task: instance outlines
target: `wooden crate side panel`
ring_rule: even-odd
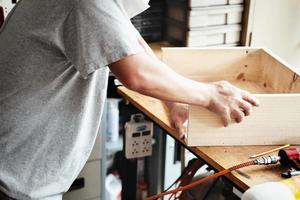
[[[264,85],[273,88],[274,92],[281,93],[299,93],[300,91],[300,80],[299,75],[294,68],[290,66],[279,58],[267,50],[261,50],[261,62],[264,69],[262,78],[263,77],[262,81],[264,81]]]
[[[171,67],[177,72],[189,78],[199,81],[213,81],[225,79],[226,80],[246,80],[255,81],[260,80],[260,76],[263,70],[260,65],[260,54],[258,49],[246,48],[224,48],[220,49],[216,48],[212,49],[192,48],[162,48],[162,60]]]
[[[235,86],[248,91],[254,94],[269,94],[273,93],[273,89],[268,87],[264,87],[263,84],[257,81],[249,81],[237,80],[233,80],[235,81],[230,81],[231,84],[235,85]]]
[[[203,108],[195,106],[190,106],[189,113],[189,123],[187,139],[186,141],[189,146],[213,146],[236,145],[270,145],[290,143],[291,144],[300,144],[300,127],[299,123],[300,115],[300,94],[271,94],[269,95],[257,95],[260,101],[260,107],[255,108],[251,116],[245,118],[243,122],[239,124],[235,123],[232,124],[228,127],[223,127],[220,118],[215,114]]]

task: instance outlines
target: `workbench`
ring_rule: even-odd
[[[118,88],[119,93],[128,101],[142,112],[168,133],[171,136],[178,141],[196,156],[206,162],[210,166],[219,171],[248,160],[250,155],[256,154],[277,147],[275,146],[238,146],[216,147],[187,147],[184,140],[180,139],[175,130],[171,124],[169,110],[163,102],[157,99],[139,94],[122,86]],[[242,191],[246,190],[250,187],[268,181],[278,181],[283,180],[280,175],[285,169],[278,165],[272,166],[253,166],[241,169],[239,173],[235,172],[226,176],[232,183]]]
[[[196,156],[202,160],[217,171],[220,171],[245,161],[249,160],[249,156],[269,150],[279,146],[229,146],[195,147],[189,147],[185,144],[184,140],[180,139],[171,123],[169,110],[163,102],[157,99],[139,94],[124,87],[125,86],[119,86],[118,91],[123,97],[147,116],[171,136],[178,141]],[[253,166],[241,169],[225,176],[242,192],[255,185],[270,181],[282,181],[281,173],[287,170],[279,165],[274,165],[270,166]],[[152,47],[159,56],[159,44],[155,43]],[[273,153],[277,155],[277,152]]]

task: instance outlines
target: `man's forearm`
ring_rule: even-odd
[[[210,85],[190,80],[178,74],[171,69],[166,65],[157,59],[154,59],[145,53],[140,54],[131,56],[120,61],[114,64],[110,65],[112,72],[118,77],[120,81],[126,84],[128,78],[135,79],[130,81],[131,84],[127,84],[127,88],[128,87],[140,93],[157,98],[168,101],[172,101],[190,104],[194,104],[203,106],[207,106],[209,103],[210,89],[212,89]],[[121,68],[127,71],[127,76],[122,78],[122,73],[118,73],[123,70]],[[130,73],[132,75],[130,78]]]
[[[157,58],[155,54],[145,40],[140,36],[138,36],[138,40],[141,45],[144,49],[147,55],[148,54],[150,57],[158,59]],[[181,101],[177,99],[170,100],[168,95],[166,98],[161,98],[159,99],[165,100],[168,107],[174,106],[173,105],[173,101],[186,103],[188,102],[182,101]],[[153,92],[146,89],[144,89],[140,92],[147,95],[156,97],[159,98],[155,95],[161,96],[159,94],[155,94],[155,93],[158,93],[160,91],[154,92],[154,94],[153,96]],[[160,65],[161,67],[160,67],[163,71],[163,68],[168,68],[170,67],[161,62],[160,62],[156,64],[154,62],[154,64],[158,66]],[[176,77],[182,80],[182,81],[186,81],[190,83],[186,83],[188,84],[189,90],[191,90],[190,86],[192,86],[189,84],[192,84],[191,81],[184,78],[184,80],[181,79],[184,77]],[[202,91],[199,92],[205,93],[205,91],[203,91],[208,89],[206,87],[202,87]],[[203,99],[199,101],[203,101],[203,103],[201,104],[205,105],[204,98],[208,96],[206,96],[204,95]],[[203,84],[194,82],[193,84],[198,84],[203,85]],[[165,74],[169,74],[172,78],[173,75],[167,73]],[[149,92],[152,94],[147,94],[147,92]],[[198,88],[197,91],[201,89],[201,88]],[[178,90],[177,90],[173,92],[178,92]],[[199,103],[198,99],[197,101],[196,99],[197,103]],[[202,94],[197,94],[197,96],[200,95]],[[170,82],[168,85],[170,86]],[[166,93],[165,91],[162,93]],[[177,96],[177,95],[178,94],[174,95]],[[172,72],[173,74],[173,69]],[[196,85],[194,86],[197,87]],[[164,94],[167,95],[169,94]],[[163,66],[161,66],[162,64]],[[151,75],[150,73],[149,75]],[[195,92],[194,94],[196,94]],[[206,99],[205,101],[207,101]],[[148,68],[149,70],[149,67]],[[174,90],[174,87],[173,88]],[[195,89],[196,91],[196,88]]]
[[[144,76],[145,81],[143,87],[140,88],[139,92],[141,93],[168,101],[172,101],[190,104],[195,104],[204,106],[208,105],[209,98],[208,98],[210,94],[209,89],[209,85],[191,80],[184,77],[176,73],[166,65],[159,60],[155,60],[149,59],[145,66],[145,72]],[[154,68],[146,65],[156,66]]]

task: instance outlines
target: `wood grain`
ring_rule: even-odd
[[[280,58],[265,48],[264,51],[261,51],[261,64],[263,68],[262,80],[267,87],[271,87],[278,93],[300,93],[300,81],[299,74],[296,69],[291,66]]]
[[[267,95],[256,95],[260,101],[260,107],[255,107],[252,114],[244,119],[242,123],[232,123],[229,127],[224,127],[219,117],[204,108],[197,106],[190,106],[189,119],[189,128],[187,136],[187,144],[190,146],[210,146],[233,145],[267,145],[284,144],[288,143],[293,144],[300,144],[300,128],[299,124],[300,114],[300,103],[300,94],[289,95],[277,94],[271,94]]]
[[[253,48],[240,48],[234,47],[236,48],[162,48],[162,61],[169,65],[175,71],[180,74],[191,79],[199,81],[216,81],[222,79],[231,80],[254,81],[259,80],[262,74],[263,69],[260,64],[260,53],[261,49]]]

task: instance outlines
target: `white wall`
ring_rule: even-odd
[[[252,31],[252,37],[251,46],[263,46],[271,49],[274,53],[278,55],[290,64],[295,67],[300,68],[300,0],[251,0],[252,18],[250,15],[249,22],[249,27],[248,34]]]

